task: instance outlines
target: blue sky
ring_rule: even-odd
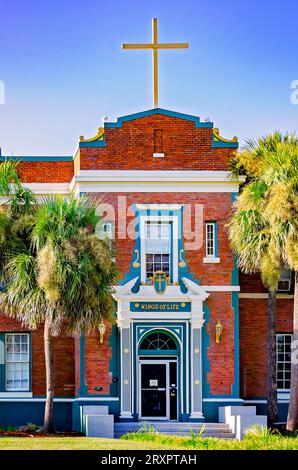
[[[278,129],[294,131],[298,128],[298,106],[290,102],[290,83],[298,78],[298,2],[293,0],[251,0],[246,2],[239,0],[56,0],[0,0],[0,79],[5,85],[5,104],[0,104],[0,146],[4,155],[69,155],[73,153],[80,135],[93,136],[104,114],[112,120],[119,116],[152,108],[151,51],[122,51],[121,42],[149,42],[151,38],[151,18],[155,16],[159,19],[159,40],[163,42],[189,41],[189,50],[160,52],[159,66],[160,72],[159,107],[210,118],[225,137],[239,136],[240,141]]]

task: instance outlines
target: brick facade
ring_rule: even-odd
[[[0,332],[31,332],[32,368],[31,372],[32,376],[32,392],[34,396],[45,396],[45,364],[44,353],[43,330],[42,324],[37,330],[31,331],[27,328],[22,327],[20,323],[15,320],[0,313]],[[67,336],[63,331],[60,335],[54,338],[54,352],[55,368],[56,372],[55,377],[55,392],[57,396],[73,396],[75,391],[74,358],[74,338]]]
[[[241,394],[244,398],[255,397],[262,397],[266,396],[266,368],[267,340],[267,299],[254,299],[240,298],[240,374]],[[293,299],[277,299],[276,332],[289,333],[293,331],[292,317],[293,317]]]
[[[227,148],[212,148],[212,128],[196,128],[193,122],[162,115],[155,115],[141,118],[128,122],[124,122],[121,128],[106,129],[106,138],[107,146],[103,148],[80,148],[80,170],[97,170],[101,169],[112,170],[228,170],[228,161],[234,150]],[[163,148],[164,158],[154,158],[154,133],[156,129],[161,130],[163,138]]]
[[[72,161],[56,161],[58,162],[50,161],[22,161],[19,163],[18,170],[21,178],[24,183],[69,183],[73,177],[74,171],[74,165]]]
[[[79,148],[80,170],[197,170],[228,171],[228,160],[236,149],[230,148],[213,148],[212,143],[212,128],[195,127],[195,122],[157,114],[125,122],[118,128],[107,128],[105,134],[106,147]],[[201,227],[202,246],[198,249],[186,251],[186,259],[189,264],[189,270],[202,285],[210,286],[231,285],[234,262],[225,226],[231,207],[231,193],[225,192],[193,193],[189,192],[137,193],[122,192],[119,186],[119,192],[89,194],[95,199],[104,196],[104,201],[115,208],[116,258],[122,277],[129,271],[135,240],[121,238],[127,227],[118,225],[118,197],[126,197],[126,205],[119,209],[124,211],[132,204],[140,203],[171,204],[201,204],[203,208],[203,220],[216,220],[218,225],[218,253],[220,264],[203,264],[205,253],[205,230]],[[206,327],[210,340],[207,355],[210,366],[207,379],[211,395],[231,395],[235,379],[234,363],[235,357],[235,312],[233,308],[231,292],[211,292],[207,302],[210,310],[210,319]],[[260,397],[266,394],[266,299],[254,299],[240,298],[240,385],[242,397]],[[113,352],[109,344],[110,327],[108,327],[103,344],[99,345],[99,336],[96,331],[85,338],[85,380],[90,395],[108,395],[112,379],[110,364]],[[78,393],[81,381],[80,372],[80,337],[72,338],[62,335],[55,339],[56,391],[57,396],[71,396]],[[19,170],[23,181],[29,183],[57,183],[70,182],[74,174],[73,162],[64,161],[50,162],[33,162],[25,161],[20,163]],[[32,388],[34,396],[45,395],[45,377],[42,326],[32,333]],[[292,329],[292,316],[293,300],[279,298],[276,330],[289,333]],[[241,293],[266,293],[258,276],[240,275]],[[0,314],[0,331],[19,331],[24,329],[16,322]],[[215,343],[215,326],[218,320],[225,326],[220,344]],[[157,147],[164,153],[164,158],[154,158],[153,154]],[[134,216],[127,216],[127,226]],[[103,388],[99,392],[96,387]]]

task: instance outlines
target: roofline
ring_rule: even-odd
[[[197,116],[187,114],[174,111],[168,110],[161,108],[155,108],[136,113],[119,117],[116,122],[104,122],[104,128],[118,128],[122,127],[123,122],[125,122],[145,117],[154,115],[159,114],[180,119],[191,121],[195,123],[195,127],[204,128],[213,128],[213,122],[201,122],[199,117]]]
[[[2,156],[0,152],[0,162],[2,162],[8,160],[19,161],[23,162],[27,161],[34,162],[69,162],[74,160],[74,156]]]

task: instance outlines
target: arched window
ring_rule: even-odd
[[[164,351],[169,350],[176,350],[177,346],[173,338],[167,334],[162,332],[155,332],[148,334],[142,341],[139,348],[142,350],[160,350]]]

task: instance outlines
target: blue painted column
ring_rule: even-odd
[[[197,420],[203,420],[202,405],[202,328],[204,321],[201,317],[201,319],[193,319],[189,321],[191,326],[190,331],[191,374],[190,373],[191,391],[191,408],[190,419]]]
[[[0,391],[2,391],[3,393],[5,386],[5,353],[4,338],[4,334],[0,333]]]
[[[132,380],[132,361],[131,338],[131,323],[129,319],[122,319],[118,321],[118,325],[120,329],[120,349],[121,371],[120,383],[121,387],[120,416],[119,418],[123,420],[133,420],[132,411],[132,389],[133,385]]]
[[[80,396],[84,396],[88,395],[88,388],[86,383],[85,368],[85,336],[81,334],[80,339],[80,383],[79,392],[78,392]]]

